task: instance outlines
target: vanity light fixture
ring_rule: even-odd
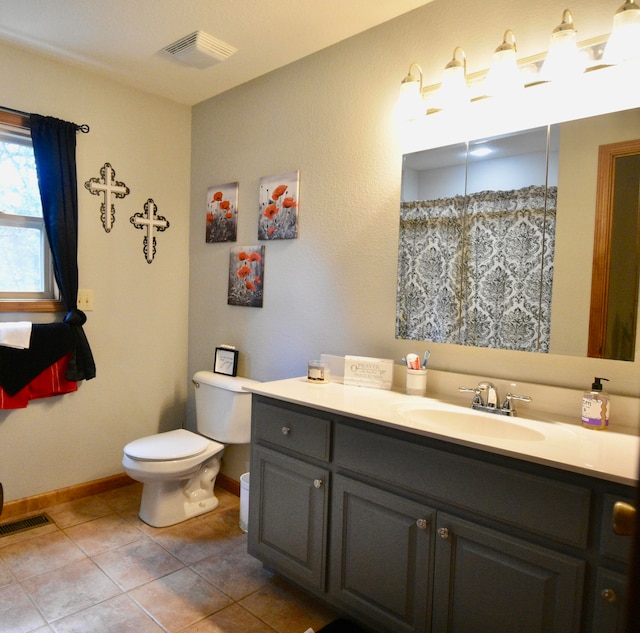
[[[567,81],[583,73],[586,67],[586,61],[578,46],[577,39],[577,32],[573,23],[573,18],[569,9],[564,9],[562,21],[552,32],[550,47],[540,73],[541,79],[547,81]]]
[[[640,0],[624,0],[613,18],[613,29],[609,38],[605,35],[578,42],[572,14],[568,8],[563,11],[561,23],[552,32],[549,51],[517,60],[516,35],[509,29],[504,32],[503,41],[494,52],[490,68],[467,74],[466,56],[461,46],[454,48],[453,58],[445,67],[441,83],[423,87],[422,68],[415,62],[411,64],[408,74],[402,82],[398,108],[400,117],[405,121],[426,120],[426,116],[442,111],[458,114],[471,102],[488,102],[483,106],[479,105],[484,118],[494,117],[498,122],[505,112],[509,115],[523,108],[545,108],[547,103],[577,103],[574,94],[581,93],[592,105],[590,111],[597,111],[601,101],[608,98],[606,88],[601,100],[594,92],[594,86],[611,84],[620,85],[620,79],[615,83],[614,77],[626,76],[622,84],[629,86],[636,81],[638,70],[633,66],[640,63]],[[603,82],[593,83],[594,71],[617,66],[617,70],[602,71]],[[624,99],[631,99],[630,89],[620,95]],[[545,88],[526,90],[540,84],[546,84]],[[458,118],[458,127],[467,120]],[[497,107],[493,108],[488,104],[494,100]],[[537,98],[540,103],[532,107]],[[497,103],[504,102],[506,109]]]
[[[408,75],[401,81],[400,95],[398,103],[398,111],[400,118],[406,121],[411,121],[421,117],[425,114],[425,103],[423,97],[423,72],[420,66],[415,62],[410,65]],[[412,71],[415,67],[418,73],[418,77],[415,76]]]
[[[623,5],[619,7],[613,19],[613,28],[605,49],[602,61],[606,64],[616,64],[635,59],[640,58],[640,6],[633,0],[627,0]]]
[[[454,50],[452,59],[445,67],[443,74],[442,83],[440,88],[434,99],[434,109],[439,109],[444,110],[462,106],[470,101],[470,90],[467,82],[466,69],[466,56],[462,47],[458,46]]]
[[[503,41],[494,52],[491,65],[487,74],[483,87],[484,96],[507,96],[518,92],[524,88],[524,81],[523,76],[519,68],[516,55],[517,49],[515,35],[510,29],[504,32]]]

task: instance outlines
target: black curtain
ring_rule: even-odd
[[[86,321],[86,315],[77,308],[78,275],[77,258],[78,234],[78,209],[76,159],[76,140],[77,126],[73,123],[31,113],[30,118],[31,134],[43,211],[44,224],[52,253],[55,276],[67,314],[64,321],[71,329],[74,353],[68,367],[66,378],[73,381],[88,380],[96,376],[96,368],[90,347],[82,326]]]

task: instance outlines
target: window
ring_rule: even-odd
[[[44,225],[33,150],[27,118],[0,110],[0,312],[36,312],[62,310],[54,278],[50,251]]]

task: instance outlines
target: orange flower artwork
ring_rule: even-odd
[[[207,191],[206,230],[206,243],[225,242],[235,242],[237,238],[237,216],[238,182],[209,187]]]
[[[260,178],[258,240],[293,239],[298,237],[299,180],[299,171],[273,176]]]
[[[231,247],[229,259],[228,294],[228,305],[252,307],[263,307],[263,286],[265,245],[257,246]]]

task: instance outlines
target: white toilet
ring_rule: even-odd
[[[162,527],[174,524],[215,509],[219,503],[214,494],[215,480],[220,468],[220,461],[226,444],[244,444],[250,442],[251,428],[251,393],[242,388],[257,381],[240,377],[230,377],[207,371],[198,371],[192,381],[195,387],[197,433],[182,429],[165,432],[135,440],[124,446],[123,465],[127,474],[134,479],[143,483],[142,497],[139,515],[144,522],[154,527]]]

